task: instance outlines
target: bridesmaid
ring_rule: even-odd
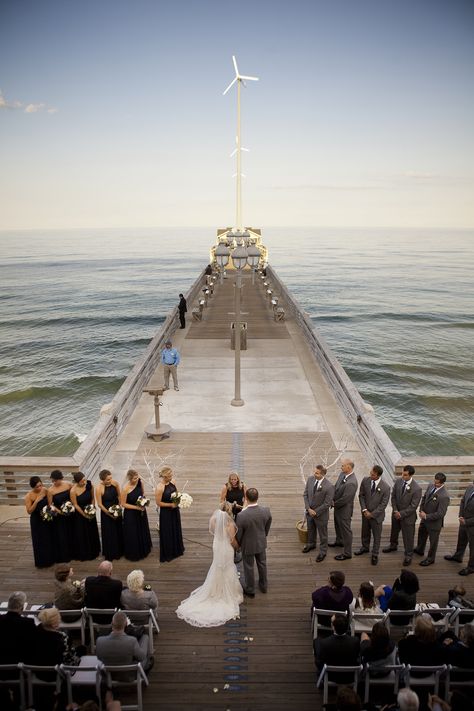
[[[156,503],[159,508],[160,532],[160,562],[168,562],[182,555],[185,549],[183,542],[181,525],[180,512],[178,505],[172,502],[171,494],[177,491],[177,487],[173,478],[173,473],[170,467],[164,467],[160,473],[161,482],[156,489],[155,495]]]
[[[121,491],[118,482],[114,480],[110,471],[105,469],[99,472],[100,482],[96,489],[96,498],[97,504],[101,510],[102,552],[106,560],[111,561],[122,557],[124,546],[123,535],[122,516],[115,518],[109,512],[110,507],[116,505],[120,506]]]
[[[73,558],[74,549],[73,546],[74,524],[73,517],[75,514],[66,515],[61,512],[61,506],[68,501],[70,501],[70,492],[72,485],[68,482],[64,481],[64,476],[60,470],[53,470],[50,476],[52,483],[47,492],[48,504],[55,509],[57,514],[51,523],[53,535],[55,563],[68,562]]]
[[[31,491],[25,497],[25,504],[27,512],[30,516],[30,523],[35,566],[39,568],[48,567],[54,564],[53,531],[52,522],[46,522],[41,519],[41,510],[48,505],[47,492],[39,476],[32,476],[29,481]]]
[[[135,561],[145,558],[151,552],[152,544],[146,509],[137,505],[137,499],[144,494],[144,490],[143,485],[138,473],[134,469],[129,469],[127,473],[127,482],[122,490],[121,501],[124,511],[123,523],[124,535],[124,555],[128,560]]]
[[[71,500],[76,510],[76,514],[74,517],[74,559],[83,561],[93,560],[99,556],[100,552],[100,542],[96,517],[90,518],[85,515],[84,508],[89,505],[94,505],[94,488],[91,482],[86,479],[85,475],[81,472],[73,473],[74,484],[71,489],[70,494]]]

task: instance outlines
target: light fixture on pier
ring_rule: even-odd
[[[241,282],[242,272],[248,261],[248,251],[244,244],[241,244],[232,250],[231,256],[234,267],[236,271],[235,298],[235,321],[234,325],[235,357],[235,386],[234,397],[230,404],[234,406],[243,406],[245,401],[241,398],[240,387],[240,361],[241,339],[241,322],[240,318],[241,300]]]
[[[247,251],[247,259],[248,263],[251,268],[252,272],[252,284],[254,284],[255,269],[257,268],[259,263],[261,254],[256,244],[253,243],[248,246]]]
[[[226,243],[220,242],[215,251],[215,257],[218,265],[220,269],[221,283],[223,283],[223,278],[225,269],[229,261],[230,254],[230,250]]]

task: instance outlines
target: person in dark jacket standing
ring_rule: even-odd
[[[187,311],[187,303],[182,293],[180,293],[179,296],[180,301],[179,302],[178,307],[180,323],[180,329],[184,329],[186,324],[185,321],[185,315]]]
[[[444,556],[445,559],[461,563],[467,546],[469,543],[469,558],[467,566],[459,571],[460,575],[466,576],[474,573],[474,485],[470,485],[466,490],[460,502],[459,517],[459,527],[457,543],[455,552]]]
[[[352,558],[352,542],[353,536],[351,522],[352,524],[353,505],[358,486],[357,480],[353,470],[355,464],[347,458],[341,461],[341,472],[335,486],[334,495],[334,522],[336,534],[336,541],[328,544],[333,547],[343,547],[343,552],[335,557],[336,560],[341,561]]]
[[[421,500],[419,515],[421,520],[418,531],[418,539],[417,546],[413,551],[418,555],[424,555],[427,540],[429,537],[429,550],[426,558],[420,562],[420,566],[425,566],[432,565],[435,561],[436,554],[440,533],[444,523],[444,519],[449,505],[450,499],[445,487],[446,478],[445,473],[439,472],[434,476],[434,483],[428,486]]]

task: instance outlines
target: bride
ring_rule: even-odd
[[[209,529],[213,536],[213,560],[203,585],[193,591],[190,596],[181,603],[176,611],[177,616],[193,626],[200,627],[210,627],[222,625],[229,620],[239,615],[239,606],[243,600],[243,594],[234,562],[234,549],[239,548],[235,538],[237,527],[233,520],[229,504],[225,501],[219,510],[214,511],[209,523]]]

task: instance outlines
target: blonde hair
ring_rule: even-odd
[[[421,641],[429,644],[434,642],[436,638],[436,632],[431,616],[427,614],[422,614],[416,618],[414,626],[414,635]]]
[[[54,607],[46,608],[40,611],[38,615],[38,619],[44,627],[53,627],[60,624],[61,620],[61,617],[58,609]]]
[[[143,589],[144,579],[144,574],[142,570],[137,569],[130,572],[127,577],[127,585],[130,591],[134,592],[138,592]]]
[[[133,469],[129,469],[126,475],[129,481],[131,481],[135,475],[139,475],[137,471]]]
[[[232,505],[227,501],[225,501],[221,503],[220,509],[225,512],[230,516],[232,517],[233,512]]]
[[[159,476],[162,477],[164,476],[172,478],[172,469],[168,466],[164,466],[160,471]]]
[[[226,484],[227,489],[229,490],[233,488],[230,480],[232,476],[233,477],[236,477],[238,481],[238,487],[239,489],[243,489],[243,482],[242,482],[238,473],[234,471],[235,472],[231,472],[228,478],[228,480]]]

